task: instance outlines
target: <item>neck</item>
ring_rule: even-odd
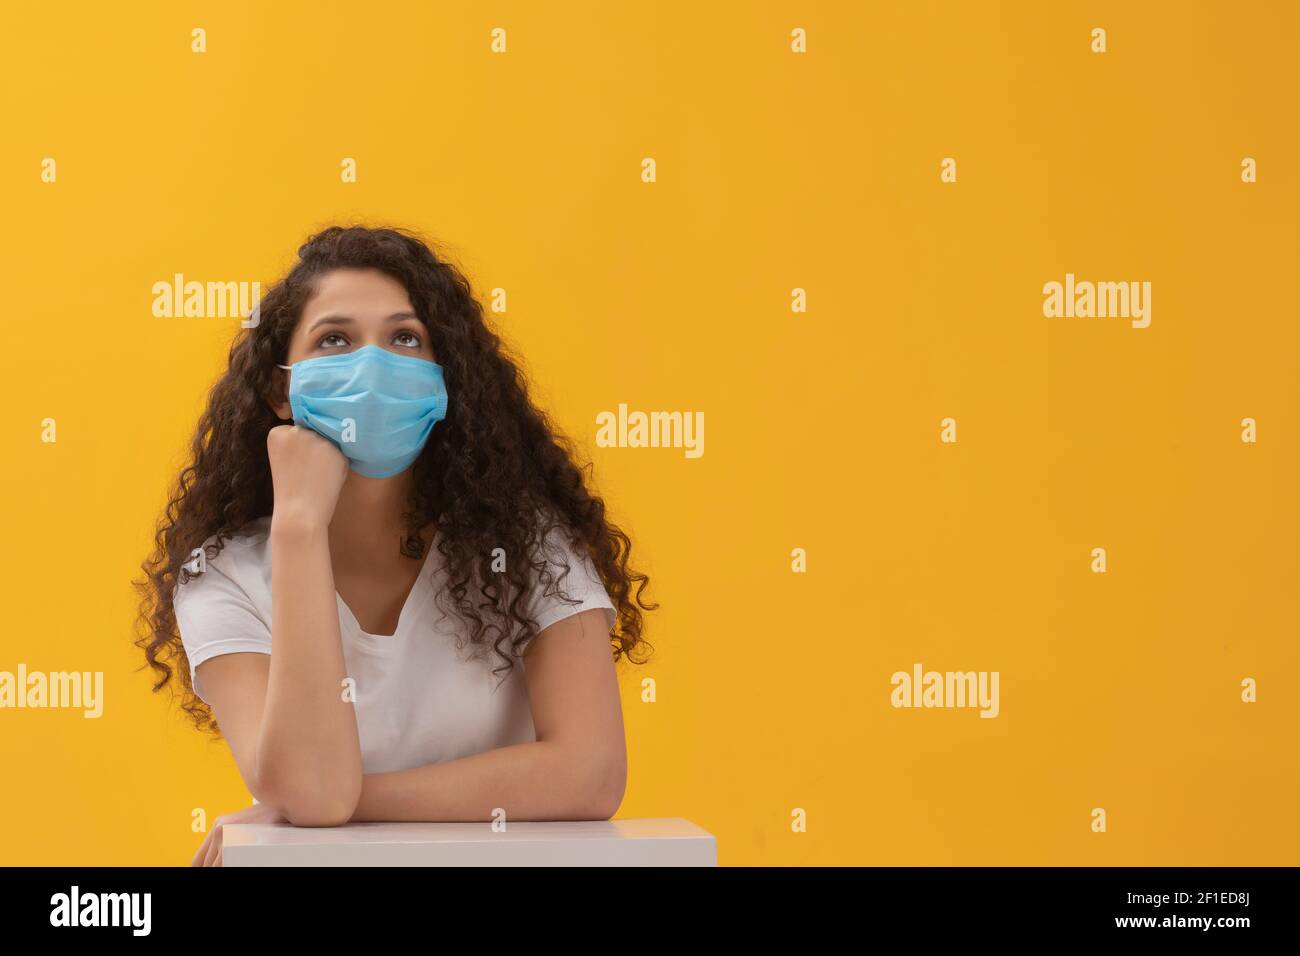
[[[399,555],[401,542],[406,533],[403,517],[411,488],[412,470],[408,470],[390,478],[368,478],[350,470],[341,491],[329,529],[330,549],[336,560],[340,558],[348,564],[368,564],[391,561]]]

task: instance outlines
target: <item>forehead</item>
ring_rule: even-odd
[[[308,320],[331,312],[360,319],[370,316],[382,318],[399,311],[413,311],[407,291],[398,280],[377,269],[335,269],[319,277],[315,284],[315,290],[304,306],[303,318]]]

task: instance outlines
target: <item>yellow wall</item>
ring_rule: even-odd
[[[140,3],[138,13],[67,2],[12,6],[0,44],[5,347],[0,348],[3,452],[0,668],[104,671],[106,713],[0,709],[0,864],[188,864],[195,807],[214,816],[248,804],[231,758],[152,693],[131,640],[132,577],[236,320],[153,317],[151,284],[172,278],[272,281],[310,230],[338,218],[410,225],[448,244],[479,290],[507,289],[503,331],[524,353],[539,398],[592,453],[599,485],[653,580],[655,663],[623,674],[632,779],[620,816],[684,816],[718,834],[722,864],[1275,864],[1296,862],[1298,345],[1297,14],[1285,4],[1089,3],[250,3]],[[1001,713],[891,707],[891,674],[919,662],[929,669],[999,671]],[[595,415],[619,406],[706,413],[705,452],[595,447]],[[1152,282],[1151,323],[1043,317],[1043,285],[1070,272],[1080,279]],[[490,29],[507,29],[507,53],[490,53]],[[643,676],[657,679],[657,703],[640,702]],[[1258,182],[1241,182],[1242,157],[1258,160]],[[342,158],[357,159],[358,182],[341,183]],[[1107,29],[1107,53],[1090,51],[1092,28]],[[807,573],[791,572],[791,549],[807,549]],[[191,52],[192,28],[207,29],[207,53]],[[807,29],[807,54],[790,51],[794,27]],[[957,182],[939,181],[943,157],[957,160]],[[791,313],[793,288],[807,289],[808,312]],[[641,182],[642,158],[657,160],[657,183]],[[957,443],[939,441],[945,417],[957,420]],[[1258,702],[1242,702],[1242,679],[1258,681]],[[1245,417],[1258,421],[1258,442],[1240,440]],[[1095,547],[1107,549],[1107,573],[1090,570]],[[56,419],[57,442],[41,442],[42,419]],[[57,182],[41,182],[43,158],[56,159]]]

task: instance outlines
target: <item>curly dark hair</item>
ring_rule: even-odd
[[[437,599],[470,624],[470,642],[486,647],[489,634],[501,663],[493,671],[510,673],[522,645],[538,631],[524,604],[535,582],[554,594],[569,569],[554,577],[545,560],[509,561],[505,573],[479,573],[496,547],[508,554],[536,555],[536,546],[558,526],[589,554],[617,612],[610,645],[613,657],[643,664],[654,648],[642,637],[643,611],[659,607],[642,599],[649,578],[629,567],[630,539],[606,517],[604,500],[589,491],[572,444],[530,400],[524,376],[500,337],[489,327],[467,279],[456,266],[437,257],[420,237],[406,229],[330,226],[300,246],[298,263],[261,299],[259,321],[238,333],[229,353],[228,368],[212,388],[189,449],[190,461],[181,471],[158,522],[152,554],[141,566],[145,576],[133,583],[140,595],[137,644],[156,673],[155,693],[174,681],[180,687],[183,709],[200,729],[221,733],[210,707],[194,693],[187,657],[178,632],[173,603],[174,589],[196,576],[185,566],[200,546],[210,561],[243,526],[272,513],[273,493],[266,435],[279,421],[267,400],[274,395],[276,365],[287,362],[288,343],[320,276],[337,268],[374,268],[402,282],[430,337],[452,399],[445,419],[433,431],[413,470],[413,488],[405,516],[408,554],[423,553],[422,529],[435,526],[437,549],[445,561],[447,588]]]

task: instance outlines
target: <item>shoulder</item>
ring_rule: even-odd
[[[537,555],[549,559],[555,557],[566,557],[575,550],[576,538],[571,528],[559,517],[549,512],[538,510],[534,515],[536,550]]]
[[[533,568],[543,579],[540,583],[572,573],[590,579],[595,573],[587,545],[568,523],[553,514],[538,512],[535,517],[535,534],[529,558]]]
[[[269,524],[268,520],[253,522],[233,534],[211,536],[191,552],[174,592],[173,605],[177,628],[188,661],[191,685],[200,699],[207,701],[197,667],[211,658],[234,652],[271,653],[271,630],[270,571],[268,557]]]
[[[227,572],[250,566],[259,566],[269,559],[270,517],[266,516],[250,522],[232,534],[225,535],[217,555],[204,559]],[[205,554],[217,545],[218,535],[213,535],[204,541],[201,549]],[[191,558],[197,558],[200,549],[196,549]]]
[[[269,587],[270,566],[269,539],[270,516],[252,521],[232,534],[209,536],[202,545],[192,550],[184,566],[186,581],[177,585],[176,601],[202,595],[214,595],[238,590],[251,599]]]
[[[527,601],[530,610],[536,619],[539,631],[563,618],[591,608],[604,608],[611,628],[615,618],[614,608],[600,574],[591,558],[585,541],[565,522],[554,515],[539,511],[537,544],[533,557],[533,567],[538,572]]]

